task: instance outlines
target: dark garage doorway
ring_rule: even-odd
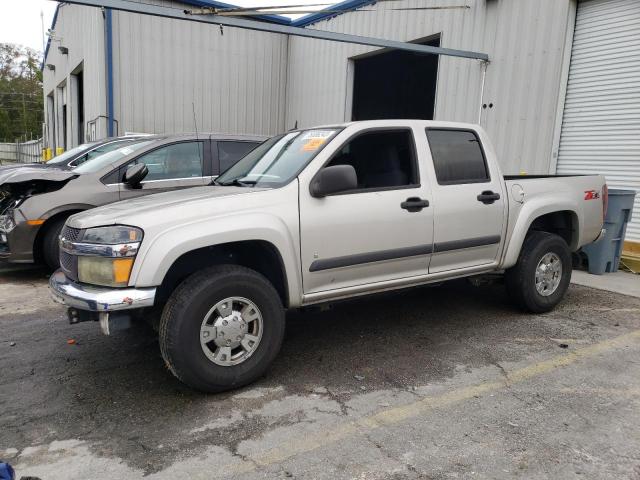
[[[394,119],[417,119],[432,120],[434,116],[439,55],[425,55],[402,51],[392,50],[363,57],[354,60],[354,72],[352,120]],[[438,47],[440,46],[440,36],[416,43]]]

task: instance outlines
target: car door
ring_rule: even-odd
[[[438,201],[433,210],[434,220],[434,250],[428,272],[433,273],[492,264],[497,260],[502,240],[503,226],[505,215],[505,200],[502,195],[502,178],[497,168],[488,164],[482,144],[477,132],[472,130],[445,128],[427,128],[426,133],[430,149],[431,163],[436,180],[433,187],[433,196]]]
[[[121,166],[119,170],[120,182],[120,199],[126,199],[148,194],[183,188],[206,185],[210,182],[210,175],[206,167],[208,160],[205,156],[209,149],[205,147],[203,140],[192,140],[165,144],[145,153]],[[133,188],[123,182],[125,172],[128,167],[141,163],[147,164],[148,173],[139,188]]]
[[[310,194],[308,186],[312,179],[304,177],[313,174],[305,170],[300,179],[300,218],[302,274],[305,294],[394,280],[426,274],[432,245],[433,227],[432,209],[427,206],[430,193],[427,184],[421,182],[413,131],[408,128],[401,128],[368,130],[357,133],[342,144],[323,167],[338,165],[352,165],[356,171],[359,188],[316,199]],[[412,201],[415,208],[408,206]]]

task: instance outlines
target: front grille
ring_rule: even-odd
[[[78,281],[78,257],[63,251],[60,251],[60,263],[61,267],[65,274],[68,278],[74,281]]]
[[[73,281],[78,281],[78,257],[76,256],[60,250],[60,265],[66,276]],[[60,236],[66,240],[71,242],[79,240],[82,234],[82,230],[70,227],[65,225],[62,230]]]
[[[82,231],[81,229],[72,228],[65,225],[62,230],[61,235],[62,238],[64,238],[69,241],[76,241],[80,238]]]

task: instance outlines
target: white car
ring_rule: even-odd
[[[562,299],[569,285],[572,267],[571,253],[601,237],[608,192],[603,176],[503,176],[489,139],[480,127],[466,124],[429,121],[378,120],[290,131],[267,141],[219,177],[214,185],[142,197],[90,210],[70,217],[61,236],[62,268],[49,280],[53,297],[69,306],[70,321],[99,320],[105,333],[160,310],[159,330],[161,351],[167,365],[180,380],[197,389],[214,392],[245,385],[261,376],[278,353],[285,329],[285,310],[362,295],[470,276],[504,273],[509,294],[521,308],[533,312],[549,311]]]

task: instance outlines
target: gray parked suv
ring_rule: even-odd
[[[182,188],[207,185],[222,171],[228,169],[267,137],[214,134],[186,135],[145,137],[92,159],[72,170],[65,168],[21,168],[0,184],[0,258],[14,263],[29,263],[42,260],[51,268],[59,267],[58,237],[65,222],[70,215],[102,205],[139,196]]]

